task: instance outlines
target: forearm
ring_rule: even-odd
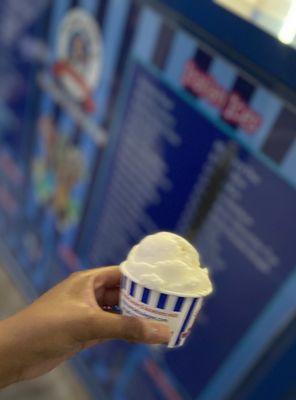
[[[5,320],[0,321],[0,389],[18,381],[22,373],[22,350],[19,343],[21,334],[17,317],[13,316]]]
[[[51,365],[57,360],[63,361],[62,355],[68,350],[67,346],[63,346],[64,342],[62,321],[56,320],[53,324],[45,310],[35,310],[34,307],[29,307],[7,319],[0,322],[0,389],[18,381],[34,378],[51,369]]]
[[[9,318],[0,322],[0,389],[18,381],[35,378],[48,372],[81,350],[109,339],[123,339],[131,341],[160,344],[169,342],[169,328],[163,324],[153,321],[126,317],[107,312],[105,308],[110,308],[118,304],[119,298],[120,270],[116,267],[109,267],[105,268],[99,268],[74,274],[47,292],[24,310]]]

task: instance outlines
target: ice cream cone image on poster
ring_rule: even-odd
[[[207,269],[201,267],[198,253],[192,245],[180,236],[167,232],[159,232],[159,233],[145,237],[140,243],[132,248],[127,258],[120,266],[122,274],[120,302],[120,306],[123,314],[153,319],[167,323],[170,327],[171,337],[168,347],[172,348],[182,346],[190,332],[203,303],[203,299],[211,293],[213,289]]]
[[[56,190],[53,197],[53,207],[57,215],[58,222],[60,227],[67,224],[70,218],[69,211],[69,204],[71,200],[71,193],[74,186],[79,182],[83,175],[84,171],[84,159],[79,149],[71,144],[66,149],[62,162],[58,165],[56,173],[56,179],[57,183]]]
[[[85,171],[85,162],[83,154],[80,148],[72,143],[71,139],[58,130],[54,121],[51,117],[40,117],[39,126],[43,141],[43,152],[34,159],[33,167],[36,196],[39,203],[52,208],[56,217],[56,222],[58,230],[62,231],[78,220],[79,216],[79,204],[72,195],[73,188],[83,179]]]

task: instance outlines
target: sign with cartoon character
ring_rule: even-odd
[[[59,31],[58,54],[58,60],[53,66],[53,71],[55,75],[72,97],[83,105],[85,109],[89,112],[93,111],[95,107],[91,94],[96,87],[100,77],[102,68],[102,43],[100,34],[97,23],[89,13],[79,8],[74,8],[67,14],[62,23]]]

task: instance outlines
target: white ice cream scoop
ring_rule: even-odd
[[[147,236],[138,244],[133,247],[129,253],[127,259],[120,266],[123,273],[134,281],[148,288],[164,293],[182,296],[205,296],[211,293],[213,289],[209,276],[207,268],[201,268],[199,255],[195,248],[187,241],[183,238],[173,233],[167,232],[161,232]]]

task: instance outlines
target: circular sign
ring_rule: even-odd
[[[54,71],[70,94],[77,100],[83,102],[91,102],[91,93],[97,85],[101,76],[102,66],[102,40],[99,28],[94,18],[88,13],[80,8],[73,8],[66,16],[62,22],[58,37],[58,61],[54,66]]]

